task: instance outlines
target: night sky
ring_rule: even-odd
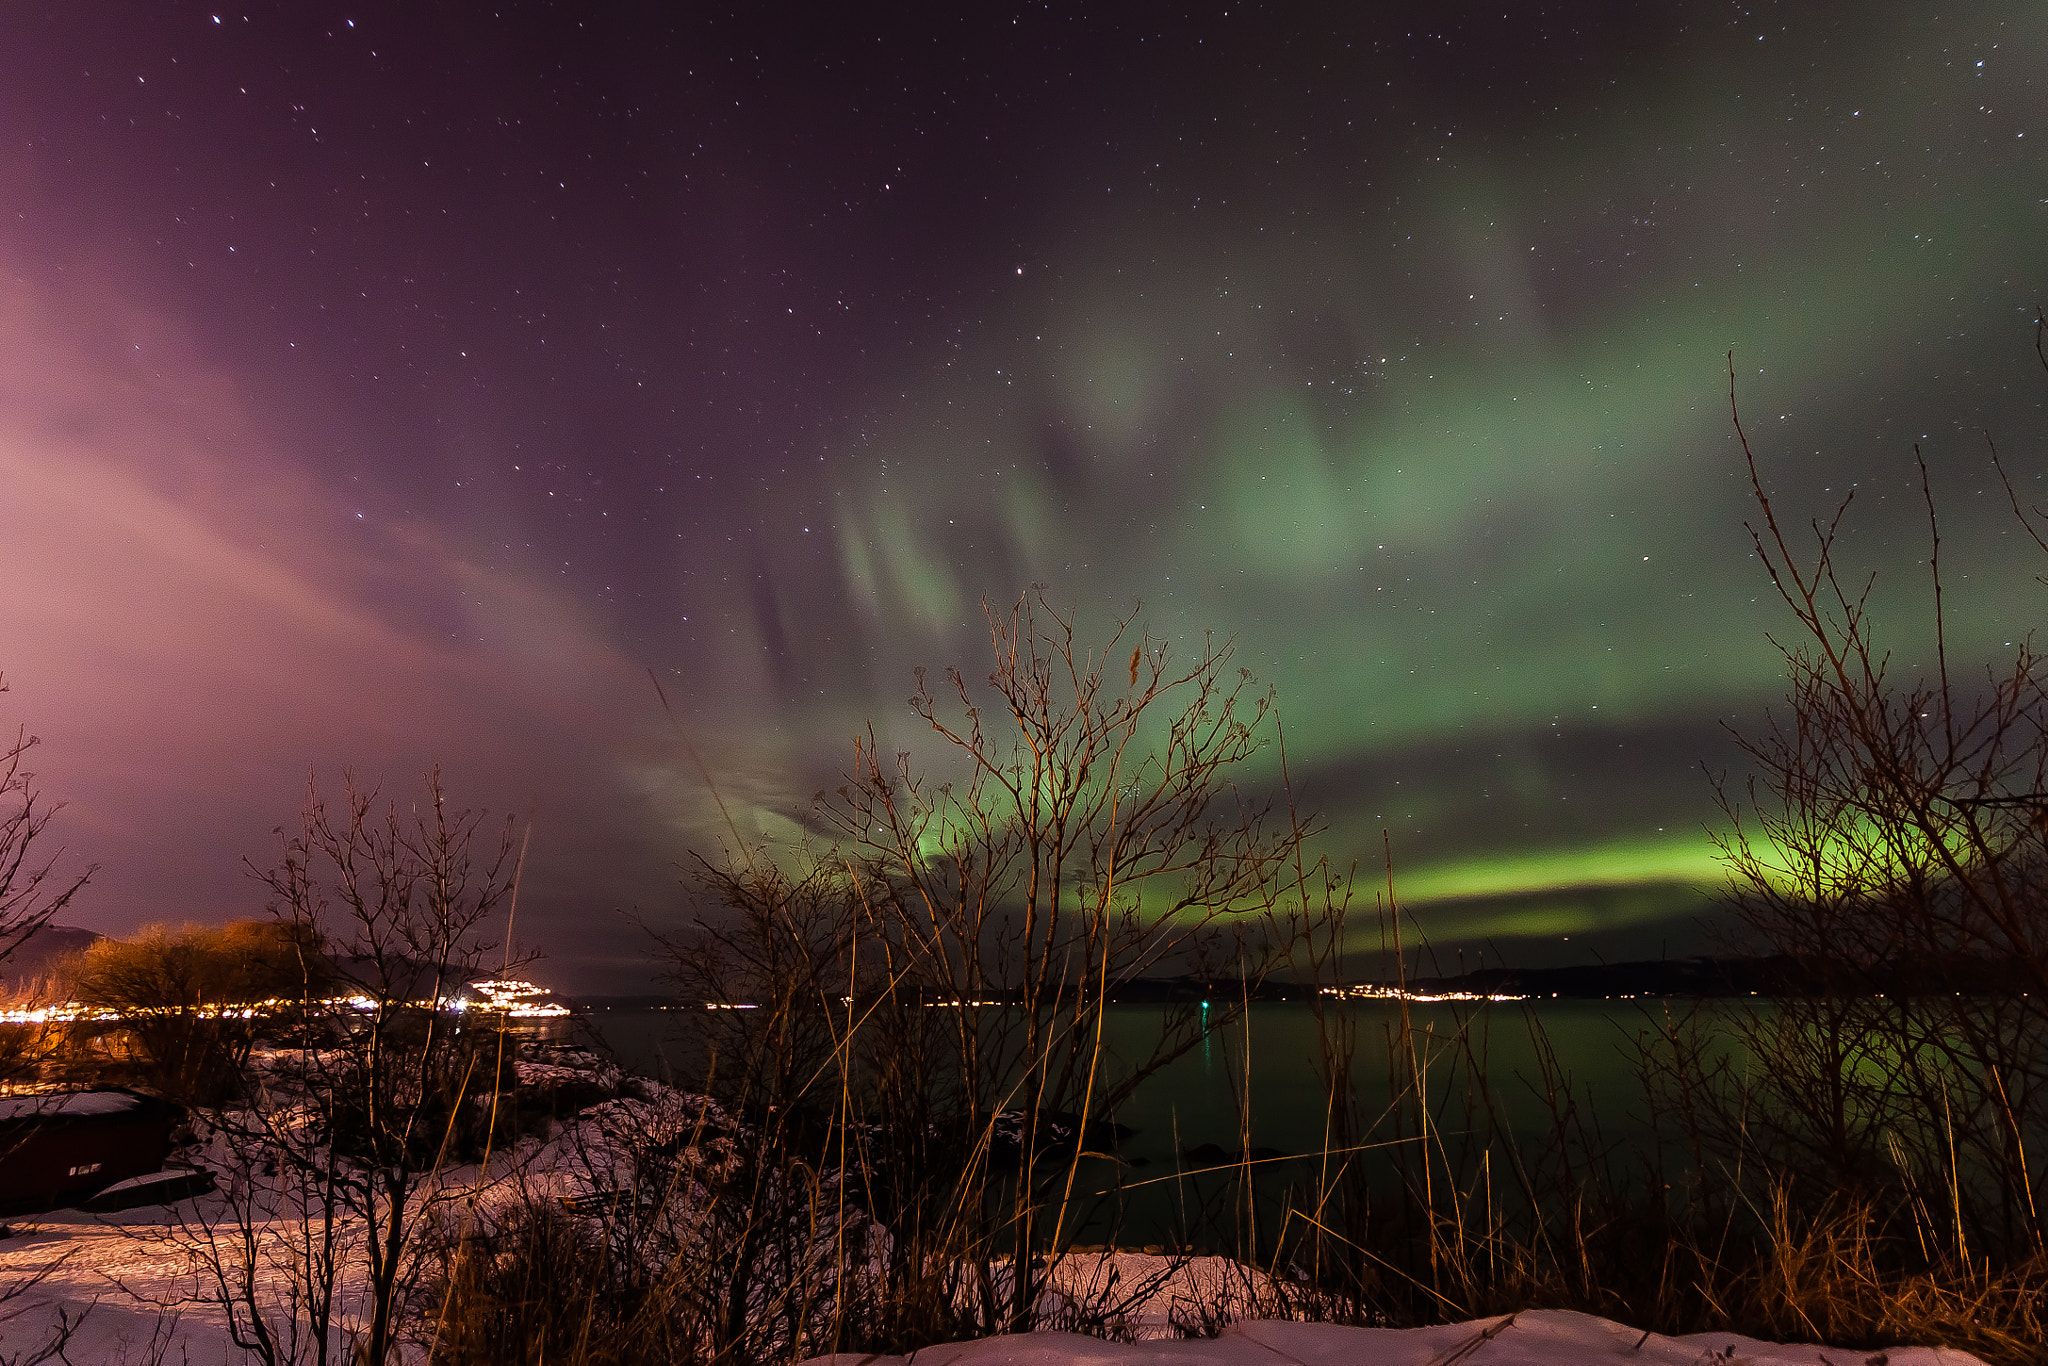
[[[1279,696],[1293,774],[1329,822],[1328,849],[1377,871],[1384,829],[1418,923],[1442,943],[1490,938],[1512,958],[1690,950],[1712,864],[1713,771],[1741,772],[1726,726],[1756,727],[1783,684],[1767,634],[1788,624],[1744,535],[1746,485],[1727,415],[1725,353],[1734,349],[1745,419],[1784,511],[1803,519],[1856,490],[1847,559],[1871,571],[1902,675],[1924,664],[1925,549],[1911,445],[1923,443],[1940,495],[1955,652],[1987,660],[2042,619],[2039,553],[2014,529],[1984,457],[1985,433],[2048,501],[2048,394],[2030,332],[2048,281],[2048,7],[2024,3],[1399,5],[703,6],[11,4],[0,10],[0,643],[0,722],[30,728],[68,866],[103,865],[66,920],[106,931],[261,913],[244,858],[267,864],[314,771],[331,787],[344,766],[402,798],[437,760],[456,799],[533,822],[517,935],[549,954],[537,975],[566,990],[639,989],[654,968],[630,916],[673,922],[679,861],[722,840],[713,802],[648,680],[654,671],[744,831],[788,843],[871,719],[888,749],[920,747],[910,671],[985,657],[980,608],[1038,582],[1093,624],[1140,604],[1154,633],[1191,649],[1213,631]]]

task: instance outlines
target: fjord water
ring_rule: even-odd
[[[1329,1115],[1323,1042],[1313,1007],[1299,1003],[1255,1003],[1230,1022],[1202,1031],[1193,1047],[1141,1087],[1116,1118],[1136,1130],[1131,1149],[1156,1158],[1206,1142],[1231,1151],[1242,1146],[1241,1110],[1253,1146],[1298,1154],[1322,1149]],[[1615,1119],[1642,1109],[1630,1044],[1646,1025],[1640,1007],[1657,1008],[1657,1002],[1550,1001],[1539,1004],[1410,1004],[1410,1060],[1440,1102],[1468,1069],[1465,1052],[1482,1063],[1496,1103],[1510,1127],[1519,1131],[1548,1123],[1543,1107],[1547,1090],[1534,1025],[1582,1106]],[[1400,1007],[1389,1001],[1357,1001],[1325,1011],[1324,1029],[1348,1023],[1354,1044],[1350,1080],[1359,1119],[1370,1128],[1395,1093]],[[1118,1043],[1142,1044],[1162,1028],[1161,1012],[1126,1006],[1111,1017]]]
[[[1209,1143],[1230,1152],[1244,1147],[1244,1123],[1249,1123],[1250,1146],[1297,1154],[1322,1150],[1328,1111],[1322,1040],[1313,1006],[1297,1002],[1254,1003],[1230,1018],[1221,1009],[1197,1014],[1190,1048],[1144,1081],[1114,1115],[1131,1132],[1118,1151],[1125,1162],[1171,1165],[1180,1153]],[[1538,1055],[1546,1050],[1570,1086],[1581,1113],[1617,1127],[1640,1115],[1643,1104],[1633,1062],[1633,1043],[1668,1006],[1654,998],[1629,1000],[1554,1000],[1508,1003],[1410,1003],[1408,1010],[1416,1061],[1437,1097],[1459,1082],[1463,1048],[1482,1061],[1494,1102],[1512,1130],[1546,1126],[1548,1089]],[[700,1013],[681,1009],[594,1011],[587,1023],[623,1066],[645,1075],[670,1079],[685,1062],[688,1036]],[[1325,1025],[1347,1022],[1356,1041],[1350,1079],[1360,1119],[1369,1126],[1389,1101],[1400,1006],[1392,1001],[1360,1000],[1325,1009]],[[1104,1024],[1104,1077],[1122,1076],[1149,1055],[1176,1016],[1154,1004],[1111,1006]],[[1667,1008],[1680,1013],[1693,1004],[1681,1001]]]
[[[1649,1144],[1634,1044],[1666,1016],[1699,1008],[1699,1002],[1642,999],[1408,1004],[1412,1064],[1395,1061],[1402,1006],[1387,1000],[1357,1000],[1325,1007],[1321,1024],[1309,1003],[1257,1003],[1237,1012],[1198,1009],[1175,1037],[1191,1039],[1190,1047],[1145,1079],[1113,1115],[1128,1131],[1110,1152],[1086,1158],[1076,1170],[1074,1239],[1082,1243],[1220,1245],[1244,1208],[1234,1159],[1248,1147],[1259,1161],[1252,1170],[1257,1223],[1267,1231],[1278,1224],[1282,1200],[1349,1162],[1374,1185],[1394,1179],[1394,1154],[1372,1145],[1327,1162],[1329,1105],[1323,1031],[1347,1027],[1354,1044],[1349,1080],[1358,1127],[1351,1144],[1384,1144],[1397,1136],[1385,1112],[1408,1065],[1422,1075],[1443,1140],[1488,1127],[1487,1115],[1468,1108],[1475,1061],[1486,1082],[1494,1124],[1522,1137],[1550,1132],[1560,1089],[1568,1088],[1573,1121],[1603,1144]],[[673,1009],[596,1012],[587,1021],[595,1034],[629,1070],[688,1084],[681,1070],[699,1011]],[[1112,1006],[1104,1019],[1102,1080],[1128,1075],[1187,1014],[1155,1005]],[[1748,1003],[1716,1002],[1708,1010],[1749,1009]]]

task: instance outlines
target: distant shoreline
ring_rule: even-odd
[[[1908,969],[1872,970],[1837,964],[1803,965],[1787,957],[1701,957],[1541,968],[1490,967],[1459,974],[1413,975],[1400,980],[1367,980],[1347,985],[1353,999],[1407,999],[1414,1001],[1608,1000],[1635,997],[1734,999],[1825,995],[1831,991],[1889,995],[1950,994],[1985,996],[2018,993],[2022,988],[2001,965],[1980,959],[1921,960]],[[1187,976],[1141,979],[1110,988],[1110,1005],[1303,1002],[1314,999],[1324,990],[1313,984],[1276,979],[1257,982]],[[660,993],[569,997],[577,1011],[697,1011],[707,1004]],[[1008,1004],[1013,994],[989,990],[980,999],[981,1004]]]

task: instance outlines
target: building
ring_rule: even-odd
[[[184,1120],[185,1109],[171,1102],[124,1089],[99,1089],[0,1098],[0,1216],[78,1205],[114,1183],[160,1171],[170,1151],[172,1131]]]

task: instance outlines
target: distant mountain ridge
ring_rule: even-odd
[[[0,983],[13,987],[47,976],[59,960],[85,950],[105,936],[82,927],[55,925],[47,925],[24,938],[5,960],[0,960]]]

